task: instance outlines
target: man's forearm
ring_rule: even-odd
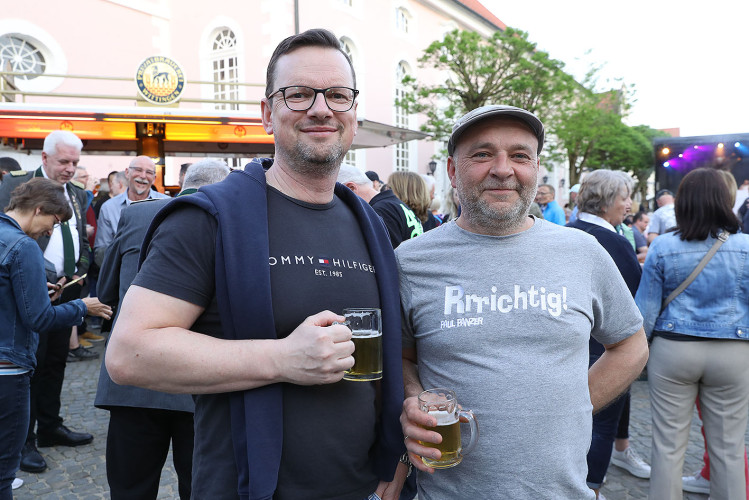
[[[419,377],[417,364],[411,359],[405,357],[402,361],[403,367],[404,392],[406,398],[419,395],[423,390]],[[414,352],[414,358],[415,356],[415,350]]]
[[[224,340],[193,332],[182,328],[172,327],[140,332],[136,334],[124,334],[115,327],[106,356],[106,365],[115,383],[137,386],[164,392],[193,394],[229,392],[255,388],[275,382],[276,378],[272,365],[274,340]]]
[[[113,380],[120,384],[133,385],[166,392],[195,394],[228,392],[251,389],[278,382],[286,382],[304,385],[333,383],[341,380],[345,372],[354,364],[351,331],[345,326],[337,323],[345,319],[329,311],[323,311],[307,318],[288,336],[282,339],[230,340],[216,338],[189,330],[205,309],[197,305],[134,285],[127,292],[107,349],[106,366]]]
[[[648,359],[648,346],[644,331],[640,329],[637,333],[617,344],[606,346],[606,350],[599,360],[589,368],[589,390],[594,413],[598,412],[626,390],[642,371]]]

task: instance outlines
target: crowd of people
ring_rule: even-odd
[[[743,499],[748,493],[744,441],[749,413],[749,367],[742,351],[749,348],[749,241],[734,210],[736,181],[711,168],[689,172],[676,191],[657,192],[657,211],[632,213],[633,180],[622,171],[590,171],[571,191],[573,210],[565,211],[551,185],[537,182],[546,130],[536,114],[499,103],[474,109],[455,121],[447,146],[447,172],[452,185],[439,209],[433,176],[394,171],[384,183],[377,173],[341,163],[357,130],[356,72],[334,33],[316,28],[283,40],[270,58],[261,110],[263,127],[275,140],[274,158],[258,158],[231,173],[224,162],[208,159],[182,166],[179,195],[172,199],[153,189],[156,167],[148,156],[135,156],[124,171],[109,174],[107,195],[94,199],[86,169],[79,165],[82,142],[71,132],[55,131],[45,139],[41,167],[28,173],[12,165],[0,185],[0,309],[0,496],[10,500],[16,471],[41,472],[48,467],[37,447],[88,445],[94,436],[65,427],[59,411],[66,362],[96,359],[85,346],[100,339],[81,322],[113,318],[94,404],[110,412],[106,449],[107,478],[112,499],[154,499],[170,445],[181,498],[244,499],[430,500],[452,498],[533,499],[537,498],[604,499],[601,489],[610,463],[649,481],[651,500],[682,498],[682,490],[708,492],[713,500]],[[354,364],[355,349],[344,308],[379,308],[382,321],[382,379],[350,383],[343,376]],[[457,396],[480,424],[474,447],[448,468],[438,468],[448,442],[442,416],[426,410],[420,395],[434,389]],[[647,364],[653,420],[650,465],[629,445],[629,387]],[[694,402],[701,412],[706,446],[706,470],[681,476]]]

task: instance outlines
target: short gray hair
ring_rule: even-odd
[[[64,130],[56,130],[52,132],[45,138],[42,151],[48,155],[52,155],[56,154],[58,145],[62,144],[76,148],[79,152],[83,149],[83,144],[80,138],[70,131]]]
[[[581,184],[577,199],[577,206],[580,211],[598,215],[602,214],[604,210],[612,206],[616,200],[624,191],[624,196],[631,196],[634,186],[634,182],[629,175],[621,171],[615,171],[604,169],[598,169],[586,175]]]
[[[114,176],[113,180],[117,182],[123,186],[127,186],[128,182],[126,174],[124,171],[117,171]]]
[[[196,189],[202,186],[216,183],[221,181],[227,177],[230,172],[229,168],[225,162],[217,159],[208,159],[204,159],[193,164],[188,167],[185,175],[182,190],[191,188]]]
[[[348,164],[341,164],[338,175],[337,180],[339,183],[344,184],[352,182],[358,185],[366,185],[373,188],[373,182],[358,168]]]

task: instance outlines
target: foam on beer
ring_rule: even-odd
[[[458,421],[458,417],[454,412],[440,411],[436,411],[434,412],[429,412],[429,414],[437,419],[437,426],[443,426],[450,425]]]
[[[355,336],[361,338],[377,337],[382,335],[382,333],[376,330],[353,330],[352,333]]]

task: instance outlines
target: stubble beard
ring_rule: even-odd
[[[505,209],[500,210],[494,207],[481,197],[482,185],[474,188],[466,188],[458,177],[457,182],[458,195],[461,202],[461,217],[465,217],[471,225],[481,229],[488,234],[510,234],[520,229],[528,216],[530,206],[535,197],[535,188],[530,188],[520,185],[518,190],[519,198],[513,205]]]
[[[328,146],[323,151],[322,147],[316,147],[312,145],[299,142],[289,156],[290,166],[299,173],[312,178],[324,178],[332,175],[336,175],[345,154],[342,144],[338,143]]]

